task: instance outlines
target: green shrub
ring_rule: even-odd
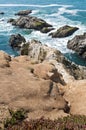
[[[4,122],[4,127],[7,128],[8,126],[12,126],[16,124],[21,121],[23,121],[26,117],[26,111],[22,109],[20,109],[16,111],[10,110],[9,110],[11,117],[12,118],[7,118]]]

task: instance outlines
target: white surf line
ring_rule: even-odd
[[[48,7],[54,7],[62,6],[66,7],[64,6],[69,7],[71,7],[71,5],[66,5],[58,4],[54,4],[44,5],[40,5],[28,4],[0,4],[1,7],[20,7],[22,6],[29,7],[27,6],[31,7],[29,6],[34,7],[39,7],[43,8]]]

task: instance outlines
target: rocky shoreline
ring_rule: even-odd
[[[52,25],[48,23],[44,20],[30,15],[28,15],[32,13],[32,10],[21,10],[23,11],[19,11],[19,12],[15,14],[21,16],[15,19],[11,18],[8,21],[9,24],[10,22],[13,26],[25,29],[31,29],[39,31],[43,33],[49,33],[49,37],[50,36],[53,38],[63,38],[71,36],[72,34],[78,30],[80,29],[78,27],[68,26],[70,25],[65,25],[61,27],[58,29],[56,30],[58,31],[54,31],[55,29]],[[73,50],[80,56],[84,59],[86,58],[86,38],[85,33],[82,35],[76,36],[71,40],[68,41],[67,46],[68,48]],[[54,30],[53,31],[53,32],[50,31]]]
[[[85,97],[86,89],[86,67],[79,66],[73,63],[64,57],[64,55],[58,50],[54,48],[49,47],[34,39],[30,41],[27,42],[25,38],[21,35],[19,34],[15,34],[10,36],[9,42],[10,46],[17,51],[18,51],[20,56],[15,57],[11,57],[11,56],[2,51],[0,51],[0,93],[0,127],[2,127],[3,123],[4,120],[8,117],[10,117],[9,110],[9,109],[13,110],[22,109],[26,110],[28,115],[26,120],[35,119],[37,119],[43,117],[46,119],[50,118],[48,119],[54,120],[60,117],[64,117],[72,114],[73,115],[77,114],[78,115],[86,115],[86,95]],[[23,12],[25,11],[17,13],[20,15],[24,15],[24,13],[29,16],[20,16],[18,19],[10,19],[9,21],[12,25],[17,26],[21,28],[33,29],[38,30],[42,32],[43,30],[46,33],[52,30],[53,29],[52,25],[49,24],[45,21],[41,19],[26,14],[30,12]],[[69,41],[68,42],[68,48],[73,49],[69,45],[71,46],[71,44],[78,49],[78,50],[74,49],[76,51],[80,50],[80,51],[84,53],[78,53],[84,58],[86,58],[85,55],[86,52],[84,43],[86,42],[85,35],[84,33],[84,36],[76,36],[73,40]],[[58,34],[58,30],[50,35],[52,35],[52,37],[65,37],[73,34],[78,28],[74,27],[71,27],[67,25],[61,28],[60,29]],[[78,44],[75,42],[78,41]],[[83,44],[83,47],[80,46]],[[74,42],[74,44],[71,43]],[[83,50],[81,50],[82,47]]]

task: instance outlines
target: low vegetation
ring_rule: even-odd
[[[56,120],[53,121],[49,119],[45,119],[43,118],[34,120],[26,121],[24,120],[26,116],[25,116],[26,114],[24,110],[19,110],[15,112],[11,111],[13,112],[11,112],[12,118],[8,120],[6,120],[5,125],[5,129],[3,130],[86,130],[86,116],[74,115],[69,116],[62,118],[58,118],[60,119]]]
[[[10,115],[11,117],[6,119],[4,122],[4,127],[7,128],[10,126],[12,126],[19,123],[19,122],[23,121],[26,117],[26,111],[24,109],[20,109],[16,111],[10,110],[9,109]]]

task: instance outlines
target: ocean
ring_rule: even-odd
[[[4,15],[0,15],[0,50],[3,50],[11,55],[16,56],[17,54],[17,52],[12,50],[10,46],[9,45],[9,39],[11,34],[15,34],[19,33],[25,37],[27,41],[33,39],[35,39],[41,41],[42,43],[55,48],[61,51],[68,59],[77,64],[84,66],[86,66],[86,60],[84,60],[81,58],[75,53],[67,48],[67,42],[68,40],[73,38],[75,35],[84,34],[82,33],[86,32],[86,0],[30,0],[32,1],[28,0],[0,0],[0,12],[2,12],[2,10],[5,14]],[[7,20],[10,18],[14,18],[19,17],[14,15],[16,13],[20,10],[28,10],[26,9],[30,9],[32,10],[32,14],[29,14],[43,19],[47,22],[53,25],[54,28],[57,29],[62,26],[67,25],[79,27],[79,30],[74,33],[73,35],[66,38],[51,38],[48,34],[44,34],[38,31],[24,29],[20,29],[11,25],[12,24],[7,23]]]

